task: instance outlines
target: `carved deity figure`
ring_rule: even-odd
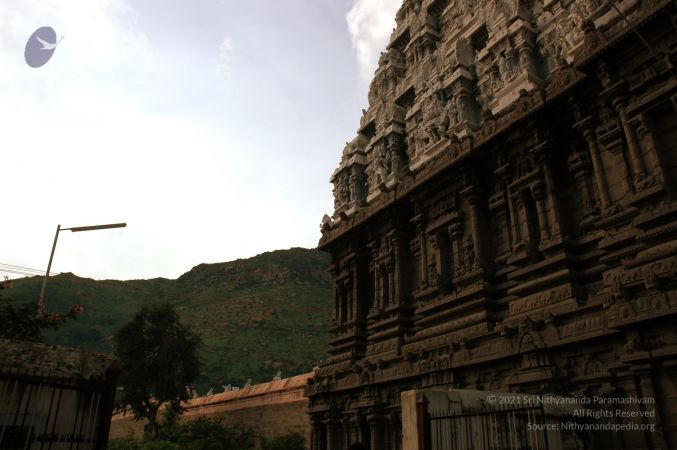
[[[384,183],[386,180],[390,172],[390,157],[383,143],[382,143],[377,147],[375,148],[376,152],[375,158],[374,160],[375,168],[374,172],[375,176],[374,182],[377,184]]]
[[[463,249],[463,262],[464,266],[467,271],[472,270],[476,265],[476,257],[474,249],[474,245],[471,238],[467,238],[464,244]]]
[[[451,134],[454,127],[460,122],[459,113],[457,107],[458,103],[455,97],[451,97],[446,103],[442,112],[439,125],[438,134],[442,136],[451,138]]]
[[[423,125],[427,133],[428,143],[438,142],[441,138],[439,132],[439,125],[441,113],[441,109],[439,104],[439,100],[434,96],[430,96],[423,105]]]
[[[350,190],[348,186],[347,180],[343,179],[342,179],[339,185],[339,192],[340,204],[345,204],[350,202],[351,198],[350,194]]]
[[[428,267],[428,277],[429,283],[433,286],[437,286],[439,283],[440,274],[438,273],[436,261],[437,260],[433,259],[432,260]]]

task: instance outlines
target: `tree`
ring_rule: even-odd
[[[82,306],[78,305],[71,307],[70,311],[64,314],[52,313],[45,315],[38,315],[38,303],[31,303],[17,304],[11,299],[0,297],[0,338],[29,341],[32,342],[44,342],[45,340],[42,330],[47,328],[58,329],[69,319],[74,319],[77,315],[81,315],[83,311]]]
[[[296,432],[263,440],[261,448],[263,450],[305,450],[305,440],[304,436],[297,432]]]
[[[200,362],[197,354],[201,341],[199,336],[193,333],[179,321],[178,314],[169,303],[144,307],[124,326],[115,334],[116,354],[122,370],[118,384],[123,388],[121,402],[130,406],[137,420],[148,420],[148,431],[154,436],[158,429],[157,411],[164,404],[178,412],[181,411],[181,402],[188,399],[187,387],[200,375]]]

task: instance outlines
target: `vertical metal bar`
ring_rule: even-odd
[[[12,427],[15,434],[16,432],[16,428],[18,420],[18,419],[23,401],[26,388],[24,386],[20,391],[20,395],[17,403],[17,407],[16,411],[14,415],[14,419],[12,425]]]
[[[10,378],[7,378],[6,383],[5,389],[3,389],[2,401],[1,399],[0,404],[0,405],[4,404],[4,400],[6,396],[8,389],[9,391]],[[2,444],[3,437],[5,430],[6,424],[3,424],[2,429],[0,432],[0,444]],[[7,405],[11,405],[16,387],[16,381],[15,384],[14,389],[12,392],[10,400]]]
[[[96,392],[96,397],[97,397],[95,409],[93,417],[92,426],[90,432],[91,439],[90,444],[90,450],[93,446],[95,449],[98,444],[95,432],[98,421],[98,410],[101,398],[102,392]]]
[[[92,436],[88,433],[90,433],[90,425],[92,420],[92,416],[94,405],[95,394],[97,394],[93,391],[92,390],[91,395],[90,405],[87,417],[87,421],[86,430],[85,432],[87,437],[87,441],[88,443],[91,438],[92,440]],[[316,433],[317,434],[316,438],[320,435]]]
[[[73,445],[75,442],[75,433],[77,428],[77,424],[80,413],[81,395],[81,391],[77,389],[76,393],[77,397],[76,404],[75,418],[73,424],[70,443],[69,450],[73,450]]]
[[[544,442],[544,446],[545,450],[548,450],[549,448],[548,435],[547,430],[543,430]],[[544,409],[543,405],[541,405],[540,410],[541,416],[545,418]]]
[[[46,442],[49,438],[47,434],[47,429],[48,429],[51,416],[54,399],[56,392],[56,386],[53,386],[50,401],[48,412],[44,422],[43,433],[42,432],[43,437],[40,446],[40,450],[42,450]]]
[[[18,387],[19,381],[20,380],[16,379],[15,382],[9,402],[7,403],[8,407],[8,412],[14,400],[14,397],[16,393]],[[0,444],[2,444],[3,438],[7,425],[5,422],[0,433]]]
[[[25,424],[25,420],[27,415],[28,409],[32,395],[33,391],[33,387],[34,385],[33,383],[29,383],[29,390],[28,395],[26,399],[26,404],[24,408],[24,411],[20,427],[23,428]],[[18,415],[15,419],[15,423],[18,419]],[[22,405],[19,405],[19,409],[20,407]]]
[[[56,424],[58,417],[58,413],[61,402],[62,395],[63,391],[63,387],[59,387],[59,392],[57,400],[56,408],[53,421],[51,430],[49,440],[48,450],[51,450],[52,445],[54,441],[55,432]]]
[[[536,430],[534,430],[536,449],[536,450],[540,450],[540,433]],[[540,417],[537,421],[536,417],[537,413],[537,409],[534,409],[533,412],[534,420],[535,422],[540,424],[542,421],[542,417]]]
[[[489,427],[489,431],[488,435],[489,439],[489,448],[492,450],[494,449],[494,439],[493,441],[494,433],[494,422],[493,418],[494,414],[493,412],[490,412],[488,417]]]
[[[40,425],[47,419],[42,419],[42,415],[44,407],[47,403],[47,397],[46,393],[49,389],[49,384],[44,384],[39,394],[40,398],[40,402],[37,406],[37,412],[35,420],[34,431],[34,437],[30,447],[35,448],[40,434]],[[44,433],[44,429],[42,432]]]
[[[468,416],[461,416],[461,420],[462,424],[464,441],[463,442],[463,450],[468,450],[470,447],[470,441],[469,424],[469,420]]]
[[[78,437],[79,437],[76,449],[79,450],[81,442],[85,442],[84,441],[85,438],[83,434],[83,430],[85,419],[85,413],[84,408],[85,410],[86,401],[83,401],[83,412],[78,433]],[[91,408],[91,401],[90,403],[90,410]]]
[[[471,439],[471,444],[472,448],[475,448],[478,439],[477,432],[478,429],[477,424],[478,417],[475,413],[470,417],[471,427],[471,434],[472,432]]]
[[[27,432],[26,439],[24,443],[24,450],[27,449],[29,441],[31,436],[31,432],[35,433],[35,426],[34,422],[30,428],[29,426],[29,431]],[[30,403],[30,393],[27,402],[26,407],[24,411],[24,418],[22,419],[22,423],[21,427],[24,427],[27,414]],[[41,395],[43,386],[41,382],[38,385],[38,391],[36,396],[37,398],[37,403],[40,403],[41,399]],[[36,420],[35,419],[35,415],[34,413],[32,421]]]
[[[8,378],[7,378],[4,383],[4,387],[2,391],[2,395],[0,397],[0,404],[1,406],[4,402],[4,400],[8,390],[9,390],[10,379]]]
[[[487,419],[488,415],[485,414],[481,416],[480,426],[482,441],[482,448],[485,449],[487,448],[488,440],[488,434]]]

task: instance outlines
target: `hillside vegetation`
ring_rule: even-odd
[[[296,248],[265,253],[252,258],[223,263],[198,265],[175,280],[162,279],[118,281],[81,278],[69,273],[51,277],[47,285],[45,300],[48,311],[64,311],[74,304],[83,304],[85,313],[76,320],[67,322],[61,330],[47,333],[48,343],[85,348],[109,353],[113,351],[112,334],[144,305],[167,301],[175,305],[183,321],[202,337],[204,344],[202,355],[204,375],[198,384],[200,393],[212,386],[231,384],[241,387],[249,377],[254,383],[270,381],[279,369],[284,377],[308,371],[325,355],[331,311],[330,302],[329,256],[315,250]],[[38,298],[42,277],[33,277],[16,280],[13,288],[3,294],[18,302],[34,301]]]

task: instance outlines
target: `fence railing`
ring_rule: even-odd
[[[88,386],[84,383],[74,384],[64,381],[38,379],[22,376],[0,375],[0,449],[7,450],[23,449],[40,450],[96,450],[105,448],[110,418],[110,386],[103,384]]]
[[[428,442],[431,450],[549,450],[546,426],[547,420],[542,405],[516,408],[489,410],[459,413],[437,412],[429,412]]]

